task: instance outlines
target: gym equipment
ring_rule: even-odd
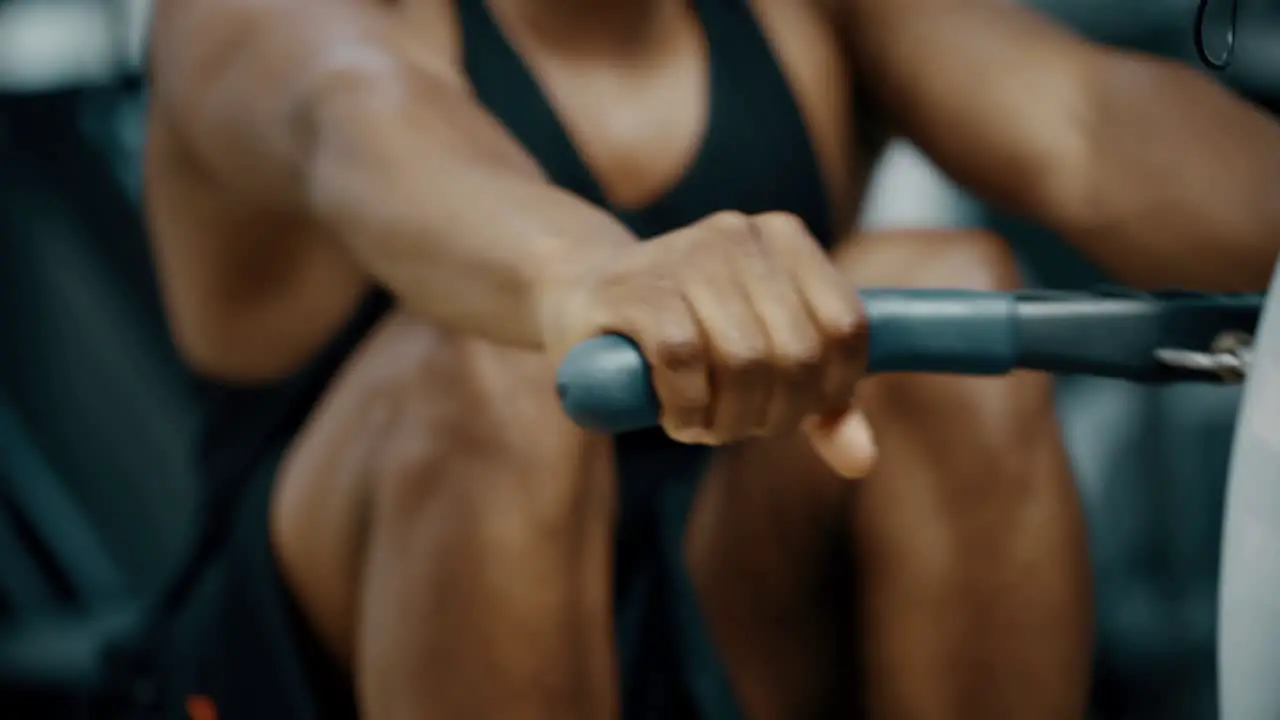
[[[1280,294],[1272,294],[1258,330],[1259,366],[1246,385],[1232,456],[1223,534],[1218,637],[1221,716],[1224,720],[1247,720],[1280,717],[1280,686],[1275,680],[1280,671],[1280,414],[1278,410],[1280,383]],[[1276,268],[1271,287],[1280,289],[1280,265]]]
[[[140,605],[131,599],[128,584],[105,548],[95,529],[37,450],[12,407],[0,395],[0,603],[0,703],[16,718],[92,718],[110,673],[108,648],[133,632],[142,618]]]
[[[1224,49],[1216,58],[1208,49],[1207,36],[1209,32],[1208,23],[1208,12],[1214,4],[1214,0],[1199,0],[1195,17],[1193,41],[1198,58],[1206,67],[1216,71],[1225,71],[1231,66],[1235,53],[1239,0],[1223,0],[1227,6],[1227,16],[1223,39]]]
[[[2,82],[16,76],[0,67],[0,291],[0,501],[0,717],[40,720],[100,717],[104,694],[118,669],[116,655],[142,626],[154,591],[164,584],[185,548],[199,489],[189,467],[188,443],[196,419],[189,377],[168,340],[137,202],[141,91],[138,73],[121,65],[116,83],[59,73],[56,86]],[[5,47],[0,61],[14,58],[15,47]]]
[[[1181,292],[1146,294],[1117,289],[1088,292],[1032,291],[1009,293],[956,290],[863,289],[860,293],[868,328],[867,373],[924,372],[996,376],[1020,368],[1063,374],[1086,374],[1149,383],[1189,381],[1239,382],[1247,373],[1251,355],[1251,335],[1259,319],[1262,295],[1211,295]],[[635,343],[619,335],[606,335],[580,343],[567,354],[557,372],[557,391],[568,416],[587,429],[616,433],[656,426],[660,410],[645,361]]]
[[[77,673],[67,671],[75,666],[88,667],[80,662],[87,658],[99,658],[92,652],[101,634],[93,631],[98,617],[91,613],[82,618],[69,618],[67,623],[60,625],[52,620],[33,619],[20,626],[0,628],[0,683],[17,676],[9,673],[20,670],[43,669],[43,683],[54,677],[71,678]],[[44,608],[62,592],[57,582],[49,584],[42,574],[48,572],[39,553],[19,558],[20,553],[4,555],[6,544],[17,552],[26,549],[24,536],[26,520],[18,518],[26,512],[12,511],[0,521],[0,562],[11,562],[0,567],[0,603],[8,602],[22,610],[17,613],[25,617],[39,608]],[[1239,81],[1256,99],[1260,97],[1280,98],[1280,84],[1274,71],[1276,63],[1250,62],[1253,57],[1263,55],[1270,48],[1280,48],[1280,42],[1270,43],[1255,39],[1256,23],[1245,22],[1242,27],[1240,47],[1236,61],[1225,79],[1233,83]],[[138,270],[146,267],[145,251],[140,250],[139,233],[93,235],[84,244],[88,252],[102,256],[102,264],[116,270],[125,281],[122,286],[132,288],[150,287],[153,279]],[[147,386],[127,388],[135,397],[148,403],[180,405],[181,402],[156,399],[170,394],[175,364],[167,361],[160,363],[148,362],[142,374],[148,377]],[[23,143],[26,150],[38,151],[43,155],[54,153],[65,157],[58,160],[66,168],[76,164],[75,175],[82,178],[88,168],[81,165],[83,153],[73,145],[69,146],[64,140],[33,144],[28,137]],[[87,202],[99,205],[114,205],[119,209],[126,207],[108,198],[104,199],[102,191],[84,187],[78,179],[76,184],[68,184],[58,191],[75,199],[76,204]],[[1186,362],[1203,365],[1207,362],[1211,367],[1206,369],[1228,370],[1233,358],[1244,359],[1246,347],[1237,347],[1225,357],[1183,356]],[[1186,5],[1172,13],[1169,36],[1176,39],[1178,48],[1188,46]],[[1157,3],[1125,4],[1094,0],[1097,7],[1112,8],[1110,12],[1139,17],[1153,12],[1148,7]],[[72,468],[59,468],[66,473],[66,477],[43,478],[56,485],[70,486],[84,495],[83,488],[75,488],[84,481]],[[151,297],[125,296],[125,303],[138,302],[138,314],[150,323],[150,316],[156,315]],[[161,463],[153,463],[157,469],[121,478],[126,484],[137,486],[150,484],[152,477],[161,475]],[[59,668],[54,656],[37,650],[52,647],[71,648],[76,638],[89,641],[78,646],[79,650],[62,654],[64,664]],[[53,718],[53,714],[40,713],[11,715],[14,708],[0,690],[0,707],[6,717]],[[82,438],[84,443],[92,448],[110,443],[109,427]],[[33,433],[49,444],[50,423],[41,423],[39,418],[30,418]],[[171,441],[168,432],[159,435],[147,434],[149,447],[166,448]],[[102,496],[81,498],[88,513],[101,512]],[[27,392],[19,385],[31,376],[20,375],[12,379],[15,396],[19,391]],[[1184,368],[1192,377],[1221,380],[1220,376],[1204,374],[1191,368]],[[1198,345],[1172,349],[1208,353],[1212,347]],[[159,533],[174,546],[181,545],[186,538],[175,538],[167,533]],[[34,124],[44,124],[49,115],[29,113]],[[1099,333],[1099,342],[1118,341],[1122,336]],[[87,418],[74,418],[65,424],[79,429],[84,423]],[[130,192],[136,189],[133,167],[128,167]],[[50,325],[47,317],[30,318],[33,325]],[[1116,17],[1096,21],[1108,27],[1117,26]],[[12,107],[0,109],[0,114],[13,118],[15,114]],[[138,333],[129,333],[127,342],[133,343],[140,337]],[[47,157],[41,157],[38,162],[43,167],[51,167]],[[84,453],[86,464],[96,459],[94,453]],[[151,527],[151,518],[144,518],[139,526]],[[1211,39],[1215,54],[1219,49],[1218,38]],[[184,512],[190,508],[184,503],[174,503]],[[14,245],[15,236],[10,234],[4,239]],[[1072,6],[1082,6],[1081,0],[1069,0]],[[144,356],[153,355],[152,348],[140,352]],[[31,391],[32,398],[38,402],[40,393]],[[1185,58],[1191,61],[1190,48],[1186,47]],[[145,516],[151,508],[142,508],[138,512]],[[72,85],[80,86],[83,80],[69,81]],[[14,0],[0,0],[0,4],[13,4]],[[18,578],[28,578],[31,582],[19,583]],[[85,407],[74,410],[78,414],[84,414]],[[186,476],[178,476],[177,481],[187,481]],[[41,679],[28,674],[27,680]],[[148,456],[140,450],[133,455]],[[0,317],[0,325],[10,320]],[[157,486],[156,492],[169,492]],[[15,283],[14,292],[22,296]],[[16,274],[17,264],[10,264]],[[58,408],[63,413],[72,408]],[[129,362],[136,360],[131,352]],[[175,474],[168,474],[169,479],[175,479]],[[103,174],[94,168],[94,175]],[[55,527],[50,537],[58,533]],[[150,295],[150,290],[139,295]],[[96,225],[99,220],[89,220]],[[5,663],[12,658],[15,663]],[[162,354],[163,348],[154,353]],[[49,348],[50,354],[57,348]]]

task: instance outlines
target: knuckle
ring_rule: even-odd
[[[630,287],[598,303],[594,309],[599,325],[612,332],[620,332],[631,335],[643,345],[656,338],[670,337],[687,324],[688,311],[685,306],[678,286],[665,277],[658,277],[637,287]]]
[[[752,233],[753,225],[753,219],[746,214],[735,210],[727,210],[712,214],[704,221],[707,227],[718,233],[733,235],[748,235]]]
[[[843,315],[827,319],[823,326],[824,346],[829,347],[845,347],[860,342],[864,335],[863,324],[856,314]]]
[[[701,425],[705,417],[705,410],[710,402],[710,390],[703,374],[657,382],[658,389],[664,415],[669,415],[676,421],[683,424],[693,426]]]
[[[842,343],[859,340],[866,333],[866,325],[864,316],[857,303],[851,301],[834,311],[826,313],[819,321],[819,330],[828,343]]]
[[[653,344],[654,359],[657,364],[671,372],[685,372],[701,368],[706,365],[706,351],[699,339],[691,334],[681,334],[669,333],[658,338]]]
[[[809,233],[807,226],[803,220],[794,214],[786,212],[771,212],[757,216],[756,223],[765,237],[775,241],[793,241],[799,238],[807,238]]]
[[[656,264],[633,269],[614,278],[601,294],[599,299],[601,309],[624,315],[640,315],[666,310],[663,306],[669,298],[678,293],[679,283],[677,275],[672,268],[661,264]]]
[[[759,235],[753,232],[726,238],[727,242],[722,242],[720,246],[725,264],[738,273],[746,273],[740,277],[753,281],[775,274],[779,268],[776,259],[766,243]]]
[[[749,342],[744,342],[734,346],[721,348],[718,354],[718,365],[723,370],[736,376],[751,376],[760,374],[768,370],[774,363],[761,347]]]
[[[808,377],[816,373],[822,365],[824,353],[823,345],[818,337],[812,336],[794,342],[782,347],[777,350],[778,365],[788,374],[797,378]]]

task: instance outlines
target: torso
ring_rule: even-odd
[[[147,158],[149,214],[171,320],[178,344],[191,363],[206,376],[239,383],[268,382],[297,372],[341,329],[373,284],[309,218],[283,216],[211,185],[171,136],[162,115],[153,117]],[[542,48],[522,31],[507,2],[494,0],[489,5],[507,37],[524,58],[607,200],[616,208],[642,208],[678,184],[699,153],[709,111],[704,37],[692,12],[674,19],[662,47],[651,52],[663,62],[627,62]],[[794,558],[832,553],[828,529],[840,527],[840,483],[816,481],[807,494],[781,485],[801,472],[824,478],[821,468],[795,469],[813,463],[801,444],[792,442],[767,457],[736,452],[723,455],[698,504],[731,507],[732,512],[698,512],[689,529],[690,564],[707,608],[736,603],[738,585],[756,583],[762,568],[723,562],[741,552],[733,538],[765,538],[774,552],[761,556],[767,572],[792,572],[776,584],[831,594],[830,565],[818,563],[814,572],[799,578]],[[829,228],[851,228],[876,148],[863,141],[856,123],[867,120],[869,108],[858,108],[853,75],[832,19],[817,0],[752,0],[751,6],[798,104],[826,192]],[[807,716],[848,682],[845,666],[830,657],[849,644],[832,633],[831,618],[807,593],[789,593],[755,609],[769,627],[753,636],[734,625],[744,618],[726,616],[723,632],[736,636],[731,670],[737,685],[756,695],[742,699],[762,716]],[[350,652],[355,567],[307,573],[285,559],[285,572],[325,643],[340,657]],[[349,395],[386,385],[418,351],[436,341],[431,327],[393,313],[361,349],[360,369],[338,381]],[[304,527],[325,529],[325,535],[300,541],[313,557],[350,557],[363,521],[357,513],[365,488],[344,485],[293,503]],[[464,79],[455,0],[404,0],[395,11],[420,31],[429,61],[450,63]],[[774,475],[787,497],[734,495],[716,478],[735,479],[749,469]],[[450,381],[412,388],[439,397]],[[484,366],[486,349],[458,354]],[[463,382],[485,382],[481,374],[458,370]],[[485,409],[470,407],[467,418],[485,417]],[[795,524],[807,528],[802,535],[786,535]],[[722,589],[715,598],[708,585]]]
[[[234,193],[211,185],[169,132],[162,114],[153,115],[147,155],[147,207],[176,341],[191,362],[207,376],[239,381],[260,381],[285,376],[305,363],[346,320],[371,283],[334,241],[305,217],[292,217],[264,208],[250,207]],[[577,148],[610,201],[625,207],[640,207],[675,185],[698,153],[708,113],[704,41],[692,12],[672,21],[664,45],[646,53],[664,58],[662,62],[631,62],[565,52],[535,44],[521,32],[505,1],[490,3],[505,33],[527,62]],[[833,20],[817,0],[754,0],[750,3],[799,104],[830,200],[832,228],[851,226],[874,151],[860,142],[855,122],[866,119],[866,108],[856,108],[852,73]],[[421,30],[426,61],[448,62],[463,79],[454,0],[405,0],[395,11]]]

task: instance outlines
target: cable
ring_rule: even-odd
[[[1238,17],[1238,0],[1228,0],[1228,26],[1226,32],[1225,42],[1226,46],[1220,57],[1214,58],[1208,51],[1206,45],[1206,37],[1207,14],[1213,0],[1199,0],[1195,18],[1194,41],[1197,56],[1206,67],[1219,72],[1224,71],[1230,67],[1234,58],[1236,42],[1236,33]]]

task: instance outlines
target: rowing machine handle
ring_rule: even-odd
[[[1251,333],[1256,325],[1263,299],[1258,295],[1207,295],[1179,292],[1148,294],[1120,290],[992,292],[957,290],[871,288],[859,291],[868,328],[867,373],[919,372],[998,376],[1017,368],[1094,375],[1147,383],[1214,379],[1161,364],[1154,355],[1159,348],[1206,349],[1225,329]],[[618,335],[605,335],[581,343],[565,355],[557,374],[557,393],[567,414],[583,428],[616,434],[656,426],[660,412],[645,359],[633,341]]]

